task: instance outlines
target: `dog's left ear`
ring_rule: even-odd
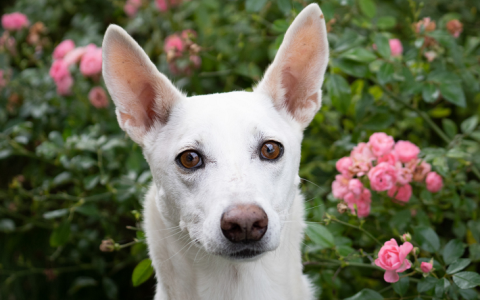
[[[263,79],[254,90],[269,96],[278,110],[285,111],[305,129],[321,106],[321,88],[328,63],[328,56],[329,52],[326,27],[323,13],[317,4],[310,4],[297,16],[287,31],[283,41],[272,64],[268,68]]]

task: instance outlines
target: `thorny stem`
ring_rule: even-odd
[[[330,216],[330,220],[344,225],[350,227],[357,229],[365,233],[366,234],[377,243],[382,246],[384,245],[370,233],[366,230],[360,227],[361,226],[356,226],[340,220],[332,216]]]
[[[407,108],[416,112],[441,138],[448,144],[452,142],[450,138],[439,128],[427,114],[419,109],[408,104],[389,90],[383,85],[381,85],[377,80],[373,79],[371,80],[376,83],[388,96],[396,102]],[[476,166],[472,162],[471,168],[472,172],[480,179],[480,172]]]

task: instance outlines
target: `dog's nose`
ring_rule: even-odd
[[[264,235],[267,230],[268,224],[268,217],[264,210],[258,206],[253,204],[245,204],[243,205],[238,205],[230,207],[227,211],[223,213],[221,220],[221,228],[224,235],[228,240],[234,243],[246,243],[259,241]]]

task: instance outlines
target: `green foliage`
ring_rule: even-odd
[[[300,169],[308,223],[302,256],[305,272],[317,286],[320,299],[479,299],[480,225],[480,127],[480,73],[479,0],[400,1],[380,0],[319,0],[329,29],[330,61],[325,77],[322,108],[305,132]],[[119,129],[112,104],[107,108],[97,110],[87,99],[92,86],[104,86],[100,79],[82,77],[77,68],[71,69],[75,82],[70,96],[59,96],[49,75],[53,48],[65,39],[72,39],[79,47],[92,43],[100,47],[106,27],[112,23],[121,25],[140,43],[157,67],[189,95],[226,92],[236,90],[251,90],[275,55],[289,25],[304,6],[312,1],[283,0],[187,1],[160,13],[152,0],[144,0],[136,15],[129,19],[123,11],[124,0],[83,1],[17,0],[0,4],[0,14],[18,11],[26,14],[32,25],[41,21],[47,28],[41,35],[41,46],[29,44],[27,29],[12,34],[16,41],[14,52],[0,46],[0,69],[5,71],[6,87],[0,87],[0,242],[0,299],[152,299],[154,282],[141,225],[142,198],[152,178],[140,149]],[[335,163],[376,131],[384,131],[398,140],[410,140],[422,149],[420,157],[445,179],[441,192],[431,193],[423,187],[415,187],[409,203],[395,203],[383,192],[373,194],[371,214],[362,220],[348,212],[342,214],[337,211],[338,202],[331,193],[331,184],[336,174]],[[392,285],[383,280],[384,271],[372,264],[384,242],[409,231],[418,254],[409,256],[413,267],[400,274],[401,280]],[[195,29],[202,63],[200,68],[184,74],[173,72],[164,51],[164,38],[186,29]],[[463,32],[455,39],[445,25],[454,18],[463,22]],[[395,37],[404,45],[402,55],[394,55],[389,43]],[[433,259],[434,270],[424,278],[418,265]],[[415,24],[428,16],[437,24],[433,30]]]

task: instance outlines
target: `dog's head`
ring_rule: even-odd
[[[157,196],[157,206],[169,223],[177,225],[188,232],[191,239],[208,252],[233,259],[246,259],[255,257],[262,253],[276,249],[280,242],[280,235],[297,192],[302,131],[308,125],[321,105],[321,88],[328,61],[328,47],[324,17],[318,5],[312,3],[300,13],[289,28],[273,63],[267,70],[263,79],[252,92],[235,92],[202,96],[186,97],[157,69],[137,43],[120,27],[113,25],[108,28],[103,43],[103,73],[106,84],[116,106],[116,113],[120,126],[136,142],[141,145],[152,172],[155,184],[163,194]]]

